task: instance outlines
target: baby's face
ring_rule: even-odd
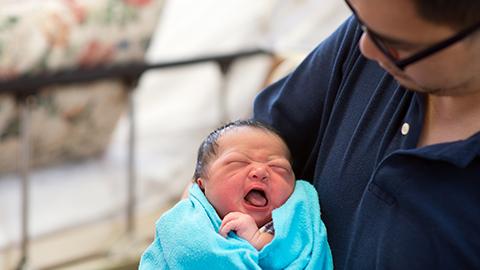
[[[278,136],[260,129],[249,127],[241,127],[224,133],[218,141],[218,148],[216,159],[211,162],[207,169],[207,178],[200,181],[204,188],[206,197],[214,207],[221,218],[230,212],[237,211],[251,215],[259,227],[270,221],[272,210],[279,207],[286,201],[293,191],[295,183],[295,176],[287,158],[288,152],[287,147]]]

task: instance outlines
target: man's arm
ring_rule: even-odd
[[[186,199],[189,197],[189,191],[193,183],[191,182],[189,182],[182,193],[180,200],[181,198],[181,200]]]

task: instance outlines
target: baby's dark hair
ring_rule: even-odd
[[[216,156],[218,148],[218,139],[224,134],[229,131],[242,127],[250,127],[259,129],[273,134],[279,137],[283,141],[282,137],[278,131],[269,125],[263,122],[253,119],[246,120],[239,120],[228,123],[216,129],[209,134],[203,141],[200,145],[197,156],[197,160],[193,177],[193,183],[200,177],[205,178],[208,165],[215,156]],[[288,158],[290,162],[292,162],[290,152],[288,152]]]

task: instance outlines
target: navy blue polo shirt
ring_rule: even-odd
[[[296,176],[300,179],[310,179],[319,193],[322,216],[327,228],[335,269],[480,269],[480,131],[465,140],[416,148],[423,122],[425,97],[418,93],[405,89],[374,62],[363,57],[358,48],[358,42],[362,32],[354,18],[350,18],[331,36],[316,48],[293,73],[264,90],[257,97],[254,104],[254,117],[273,125],[284,137],[292,151]]]

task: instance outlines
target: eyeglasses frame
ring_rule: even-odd
[[[363,31],[369,36],[371,40],[380,51],[400,70],[404,70],[407,66],[419,61],[452,45],[456,43],[465,38],[474,32],[480,29],[480,21],[472,26],[468,27],[454,35],[430,46],[404,59],[397,59],[390,53],[390,49],[384,44],[383,44],[381,36],[367,27],[365,23],[360,19],[356,11],[348,0],[344,0],[358,22]]]

